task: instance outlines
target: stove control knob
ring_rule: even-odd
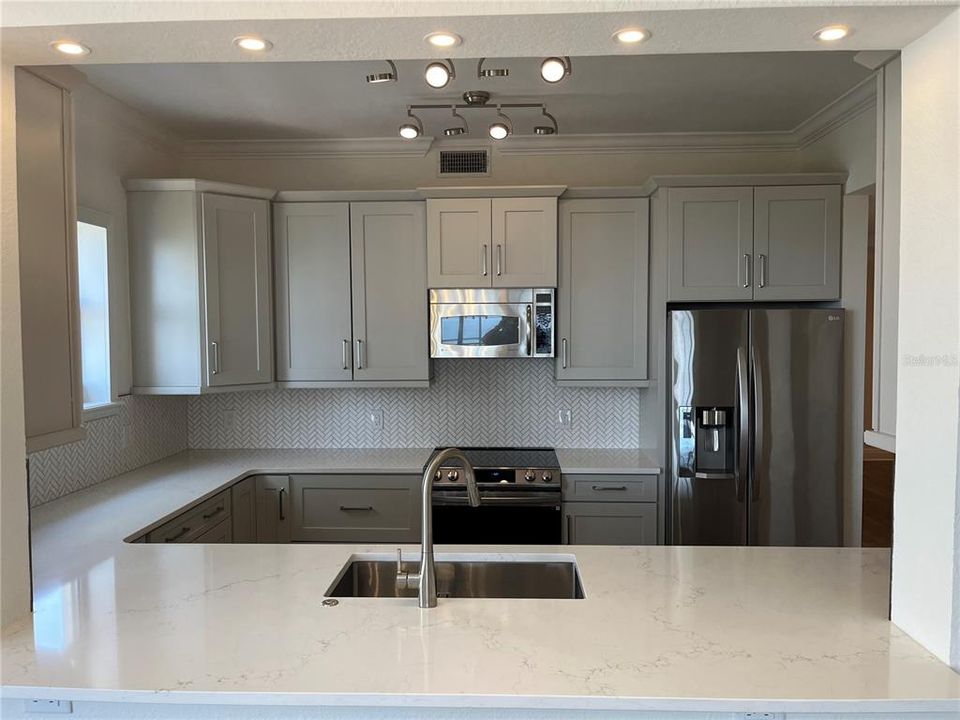
[[[435,474],[435,481],[440,481],[442,478],[442,472],[438,469]]]
[[[552,482],[553,476],[552,478],[552,473],[548,471],[547,471],[542,474],[542,480],[547,483]]]
[[[459,476],[458,471],[454,470],[450,470],[447,474],[448,481],[452,482],[456,482]]]
[[[534,482],[536,478],[535,474],[533,470],[527,470],[524,475],[525,481],[530,482]]]

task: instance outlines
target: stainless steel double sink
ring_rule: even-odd
[[[576,561],[563,556],[548,560],[483,560],[439,559],[435,561],[438,598],[585,599]],[[328,597],[417,598],[417,589],[397,587],[397,561],[352,556],[324,595]],[[413,562],[404,561],[403,569],[411,573],[419,572],[419,561]]]

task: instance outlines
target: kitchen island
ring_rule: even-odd
[[[420,611],[414,598],[341,598],[335,607],[321,605],[325,592],[351,556],[371,554],[386,561],[395,558],[395,547],[346,545],[132,544],[122,540],[248,470],[411,472],[429,451],[385,451],[288,451],[210,455],[185,453],[42,506],[34,511],[35,615],[4,630],[2,638],[4,717],[17,717],[24,699],[45,698],[86,702],[128,703],[122,717],[136,717],[138,704],[180,706],[279,706],[375,707],[387,717],[397,708],[464,708],[521,713],[553,709],[626,711],[869,713],[960,713],[960,677],[887,620],[889,552],[853,549],[637,547],[437,547],[438,561],[449,558],[516,560],[559,556],[576,560],[586,598],[577,600],[441,599],[438,608]],[[406,545],[404,559],[417,559],[420,546]],[[191,713],[218,717],[215,707]]]

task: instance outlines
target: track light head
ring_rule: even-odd
[[[503,140],[512,134],[512,123],[508,117],[501,112],[501,106],[497,105],[497,117],[500,119],[490,125],[488,131],[490,137],[495,140]]]
[[[448,84],[450,80],[455,78],[455,69],[451,60],[443,60],[441,61],[433,61],[426,66],[424,74],[424,79],[429,86],[435,89],[442,89]]]
[[[508,68],[482,68],[486,58],[482,58],[478,60],[477,71],[477,78],[484,78],[508,77],[510,72]]]
[[[538,125],[534,127],[534,134],[542,136],[547,135],[553,135],[558,133],[558,125],[555,117],[547,111],[545,107],[541,107],[541,114],[551,121],[551,125]]]
[[[389,82],[396,82],[398,79],[398,73],[395,64],[390,60],[385,60],[390,69],[388,72],[379,72],[366,75],[365,81],[370,84],[377,84]]]
[[[460,125],[447,128],[444,129],[444,136],[453,137],[467,134],[470,131],[466,120],[462,115],[457,112],[456,106],[451,106],[452,116],[460,121]]]
[[[570,58],[566,57],[549,57],[543,60],[541,67],[541,76],[544,81],[552,84],[557,83],[563,80],[572,73],[572,68]]]
[[[400,136],[404,139],[410,140],[415,139],[423,134],[423,124],[419,117],[413,114],[412,110],[408,107],[407,115],[412,121],[400,124],[399,131]]]

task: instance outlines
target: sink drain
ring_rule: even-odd
[[[339,604],[339,600],[331,598],[327,598],[322,601],[321,605],[325,607],[334,607]]]

